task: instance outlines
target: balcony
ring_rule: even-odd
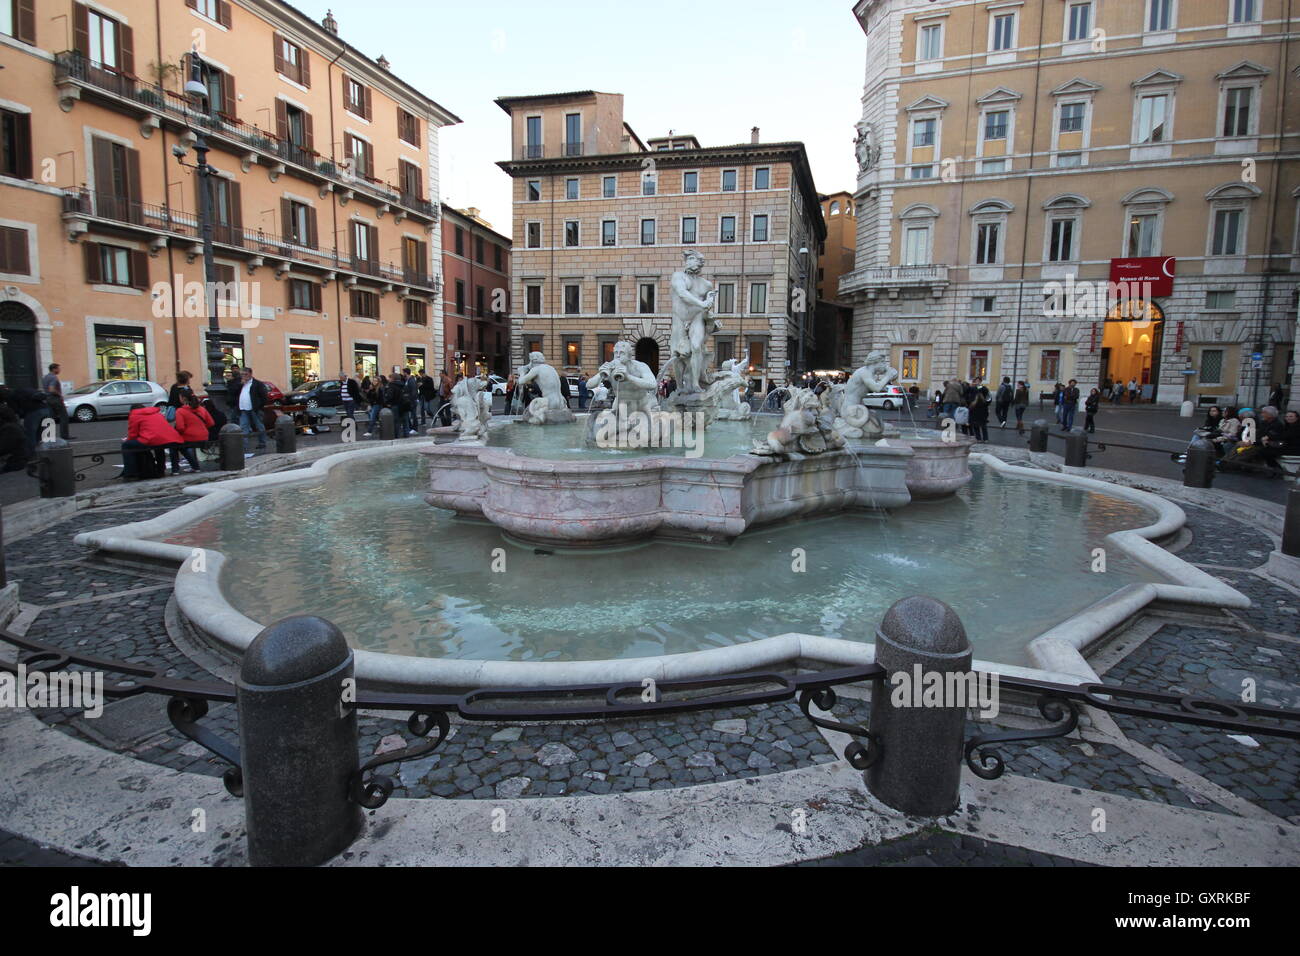
[[[544,157],[544,147],[540,144],[529,144],[521,147],[520,156],[521,159],[539,159]]]
[[[316,248],[291,237],[219,223],[213,225],[213,244],[226,254],[241,254],[250,275],[263,265],[273,266],[279,279],[291,268],[318,270],[324,282],[340,272],[346,284],[353,285],[358,277],[380,283],[383,292],[395,290],[402,297],[413,292],[437,298],[441,288],[440,277],[402,264],[352,256],[339,251]],[[162,205],[139,202],[82,188],[64,191],[62,198],[62,216],[70,239],[75,240],[88,233],[149,238],[151,255],[172,244],[182,249],[189,263],[202,254],[202,241],[196,215]]]
[[[583,141],[577,141],[575,142],[567,142],[563,144],[562,151],[564,156],[568,157],[579,156],[583,155]]]
[[[856,270],[841,276],[838,293],[842,296],[865,294],[868,299],[875,299],[882,290],[891,298],[897,298],[903,288],[926,288],[934,299],[940,298],[948,285],[948,266],[941,264],[871,267]]]
[[[266,165],[272,182],[291,168],[294,176],[318,184],[321,199],[331,191],[341,192],[344,204],[355,195],[378,206],[381,216],[387,207],[395,210],[395,218],[400,219],[410,212],[432,224],[439,216],[438,205],[390,183],[354,174],[346,162],[339,162],[296,143],[229,116],[198,111],[186,96],[97,64],[78,52],[66,51],[55,55],[55,79],[61,109],[69,112],[83,96],[138,118],[142,135],[147,138],[164,124],[175,131],[202,130],[215,146],[240,157],[243,171],[248,172],[253,164]]]

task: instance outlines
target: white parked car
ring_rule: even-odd
[[[862,402],[868,407],[879,408],[889,411],[906,406],[908,398],[907,394],[900,386],[890,385],[884,391],[869,393]]]
[[[488,378],[492,394],[497,395],[504,395],[506,390],[507,380],[499,375],[489,374]]]
[[[80,387],[65,395],[65,403],[69,416],[79,422],[90,422],[100,418],[128,415],[135,408],[151,405],[160,406],[167,404],[168,391],[159,384],[147,381],[119,379],[105,382],[96,382]]]

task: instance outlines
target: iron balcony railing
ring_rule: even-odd
[[[342,270],[397,284],[421,288],[437,295],[440,287],[437,276],[399,262],[357,257],[340,251],[317,248],[295,237],[279,235],[262,229],[252,230],[219,222],[213,226],[213,243],[255,255],[268,255],[331,271]],[[64,191],[61,199],[64,218],[87,218],[136,227],[143,231],[196,241],[201,239],[197,216],[185,211],[110,195],[83,187]]]
[[[574,142],[567,142],[563,144],[563,155],[567,157],[583,155],[583,141],[576,141]]]
[[[544,157],[544,147],[540,144],[527,144],[521,148],[521,159],[539,159]]]
[[[77,51],[65,51],[55,55],[55,80],[57,85],[73,84],[93,89],[139,108],[171,118],[183,125],[203,129],[205,133],[241,151],[251,150],[290,164],[315,176],[349,189],[359,188],[373,200],[403,207],[429,219],[438,219],[439,206],[415,193],[386,182],[351,172],[347,163],[339,161],[222,112],[210,113],[197,110],[185,95],[96,63]]]

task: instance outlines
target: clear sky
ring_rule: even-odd
[[[624,94],[625,119],[643,140],[672,131],[697,135],[703,147],[749,142],[751,127],[759,125],[764,142],[798,140],[806,143],[817,188],[824,193],[855,187],[854,126],[860,114],[866,40],[851,13],[851,0],[435,0],[289,0],[318,22],[330,8],[339,24],[339,35],[372,57],[387,56],[393,72],[464,120],[441,131],[442,199],[459,208],[476,205],[500,232],[511,233],[509,177],[495,165],[510,155],[508,116],[492,102],[496,97],[593,89]]]

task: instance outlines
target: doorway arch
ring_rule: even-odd
[[[4,383],[12,387],[36,388],[40,379],[37,343],[36,315],[28,306],[11,300],[0,302],[0,334],[6,341],[3,347],[3,363]]]
[[[652,369],[659,370],[660,344],[654,337],[644,336],[636,341],[634,345],[634,356],[636,360],[644,363]]]

